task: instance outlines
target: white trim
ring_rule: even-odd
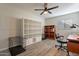
[[[1,49],[0,50],[1,51],[9,49],[7,48],[3,48]]]

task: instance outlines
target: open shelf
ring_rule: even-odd
[[[24,19],[22,20],[22,27],[23,29],[22,29],[22,35],[24,39],[26,39],[26,41],[29,41],[30,40],[33,41],[34,38],[35,38],[35,40],[38,40],[39,41],[40,39],[39,38],[37,39],[37,37],[42,37],[42,25],[41,22],[38,22],[38,21],[33,21],[33,20]],[[41,38],[41,39],[43,39]],[[27,44],[27,45],[29,45]],[[32,39],[31,38],[32,38]],[[37,41],[36,41],[37,42]]]

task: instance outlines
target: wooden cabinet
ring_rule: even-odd
[[[67,45],[68,51],[71,52],[78,54],[79,54],[79,35],[69,35],[67,39],[68,40]]]
[[[55,29],[55,25],[49,25],[44,27],[44,32],[45,38],[51,39],[55,39],[55,31],[56,33]]]
[[[79,41],[68,41],[67,45],[69,53],[70,52],[71,52],[79,54]]]

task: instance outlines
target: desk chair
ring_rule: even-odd
[[[55,47],[59,47],[58,50],[60,49],[64,49],[67,50],[67,46],[65,46],[63,45],[68,43],[66,42],[68,41],[64,40],[64,36],[62,35],[58,35],[60,34],[56,35],[56,38],[57,44],[55,44]]]
[[[57,44],[55,44],[55,47],[59,47],[58,50],[62,49],[60,50],[66,50],[67,52],[67,56],[69,56],[69,52],[67,48],[67,40],[65,40],[63,35],[58,35],[60,34],[56,35],[56,40]],[[65,43],[66,46],[64,46]],[[59,43],[59,44],[58,45],[58,43]]]

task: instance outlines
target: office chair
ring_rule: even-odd
[[[64,49],[67,50],[67,46],[65,46],[63,45],[68,43],[66,42],[68,41],[64,40],[64,36],[59,34],[59,32],[56,36],[56,40],[57,44],[55,44],[55,47],[59,47],[58,50],[60,49]]]

